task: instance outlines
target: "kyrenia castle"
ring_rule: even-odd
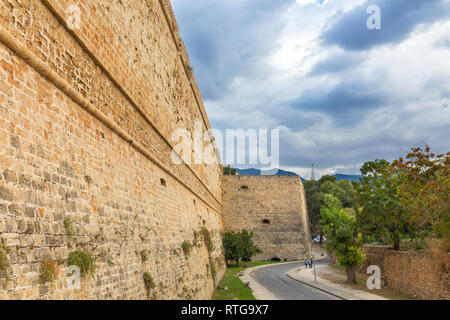
[[[254,232],[254,239],[263,252],[254,259],[295,260],[310,253],[309,223],[303,186],[298,176],[223,176],[223,167],[218,164],[176,164],[171,161],[173,146],[169,135],[178,128],[193,130],[194,123],[200,120],[205,131],[211,128],[169,0],[137,1],[0,0],[0,299],[147,299],[210,299],[226,268],[221,238],[224,231],[247,229]],[[67,283],[69,261],[83,258],[88,267],[82,272],[81,289],[69,289]],[[54,282],[41,284],[42,267],[55,272]],[[182,251],[185,242],[194,243],[189,255]],[[150,295],[147,289],[150,282],[152,289]]]

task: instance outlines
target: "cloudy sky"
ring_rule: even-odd
[[[280,168],[297,172],[306,178],[310,177],[311,163],[315,163],[316,175],[335,172],[357,174],[363,162],[379,158],[392,160],[406,154],[410,147],[430,144],[435,152],[450,152],[450,0],[175,0],[171,0],[179,26],[180,32],[188,50],[194,71],[212,126],[219,129],[280,128]],[[381,30],[367,29],[367,8],[375,3],[381,10]]]

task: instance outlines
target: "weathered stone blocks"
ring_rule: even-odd
[[[194,79],[185,72],[187,52],[181,52],[173,15],[165,10],[171,6],[167,1],[138,1],[124,2],[102,1],[16,1],[0,0],[0,163],[0,237],[5,240],[9,265],[6,288],[0,287],[0,299],[148,299],[142,275],[149,272],[156,283],[149,297],[156,299],[201,299],[210,297],[225,268],[221,243],[222,232],[220,186],[221,166],[174,166],[170,160],[171,145],[169,133],[178,128],[192,128],[195,120],[203,121],[205,131],[209,125]],[[87,250],[95,260],[94,275],[82,279],[81,289],[66,288],[67,258],[75,250]],[[184,256],[181,246],[184,241],[192,241],[195,232],[204,227],[211,232],[215,250],[209,253],[205,245],[194,247],[189,257]],[[72,3],[82,8],[82,28],[70,33],[65,24],[66,9]],[[45,258],[55,262],[59,270],[53,283],[44,285],[39,282],[40,267]],[[64,223],[67,217],[73,225],[73,234],[68,235]],[[210,269],[205,267],[214,260],[216,273],[214,281]],[[124,133],[142,147],[137,147],[118,133]],[[149,257],[144,261],[141,254],[144,249]]]
[[[246,229],[254,232],[254,240],[264,253],[255,256],[253,260],[270,260],[276,258],[282,260],[297,260],[311,255],[311,242],[309,230],[309,223],[304,190],[299,176],[223,176],[222,182],[223,194],[223,220],[225,230],[239,230]]]

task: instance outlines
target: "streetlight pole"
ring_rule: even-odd
[[[316,275],[316,269],[315,264],[313,261],[314,269],[314,276],[315,282],[317,282]],[[313,255],[312,260],[314,257]]]

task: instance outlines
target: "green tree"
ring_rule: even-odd
[[[400,197],[397,191],[401,183],[401,177],[398,172],[391,167],[389,162],[385,160],[377,160],[364,163],[360,171],[366,176],[360,179],[360,184],[356,186],[357,197],[354,208],[357,215],[358,224],[362,232],[365,234],[373,235],[381,239],[386,239],[392,242],[395,250],[400,250],[400,235],[408,233],[408,218],[405,210],[402,205]]]
[[[224,233],[223,238],[223,244],[225,251],[225,257],[227,261],[228,264],[229,262],[230,261],[235,261],[237,265],[239,263],[239,259],[241,258],[243,254],[241,242],[240,238],[238,233],[231,231],[232,232],[228,232]]]
[[[342,180],[338,182],[333,182],[330,180],[325,180],[325,182],[320,185],[321,192],[327,194],[331,194],[338,198],[344,208],[350,208],[353,206],[354,198],[354,188],[351,182],[347,180]]]
[[[324,184],[325,182],[329,181],[335,183],[336,181],[336,177],[331,175],[323,175],[319,180],[319,182],[318,180],[320,186]]]
[[[304,183],[305,194],[310,221],[312,226],[318,224],[320,220],[320,210],[321,206],[320,193],[320,187],[317,181],[313,180],[309,180]]]
[[[224,174],[225,175],[234,175],[232,176],[236,175],[237,171],[234,167],[233,169],[229,164],[228,166],[223,168]]]
[[[232,232],[226,232],[223,237],[223,243],[225,251],[225,256],[227,263],[230,261],[235,261],[237,266],[240,260],[250,260],[254,255],[263,252],[253,243],[253,232],[248,232],[247,230],[243,230],[239,232],[230,231]]]
[[[346,180],[342,180],[336,183],[339,188],[343,191],[341,195],[341,198],[339,198],[344,208],[352,208],[354,203],[355,197],[355,190],[353,185],[351,181]]]
[[[355,190],[352,184],[350,181],[342,180],[336,183],[336,177],[324,174],[319,181],[311,180],[305,182],[304,185],[308,210],[311,226],[313,228],[317,228],[321,230],[320,225],[320,210],[324,204],[325,194],[331,194],[337,197],[345,208],[350,208],[353,206]],[[323,233],[320,231],[320,243],[322,243],[322,239]]]
[[[249,261],[253,256],[262,252],[259,247],[257,247],[253,241],[253,232],[248,232],[248,231],[244,229],[239,234],[242,247],[242,254],[241,258],[245,261]]]
[[[357,223],[356,218],[348,214],[343,208],[339,200],[333,195],[327,194],[325,197],[325,204],[321,209],[321,223],[323,231],[327,239],[325,246],[330,251],[335,253],[340,263],[346,267],[347,277],[347,281],[350,283],[356,283],[356,267],[361,264],[365,257],[362,251],[362,235],[357,232]]]
[[[329,180],[326,180],[320,187],[322,192],[326,194],[331,194],[338,198],[341,202],[342,204],[342,200],[345,199],[345,191],[341,188],[340,187],[337,182],[333,182]]]

